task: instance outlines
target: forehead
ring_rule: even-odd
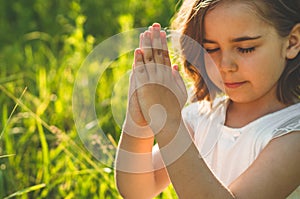
[[[210,9],[207,12],[204,18],[204,29],[205,35],[211,35],[217,32],[217,33],[221,35],[225,33],[238,34],[237,37],[241,34],[255,34],[260,31],[263,31],[271,27],[266,23],[258,13],[253,3],[246,1],[221,1]],[[233,37],[236,35],[232,35]]]
[[[248,9],[250,11],[254,13],[255,13],[259,10],[263,10],[266,11],[265,9],[266,4],[262,1],[256,0],[216,0],[216,1],[208,6],[208,12],[215,9],[216,8],[221,8],[219,7],[226,8],[232,8],[236,7],[243,8],[246,10]]]

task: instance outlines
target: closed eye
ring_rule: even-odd
[[[205,49],[207,53],[210,53],[208,54],[216,52],[220,49],[219,48],[215,48],[213,49]]]
[[[238,48],[238,51],[244,54],[250,53],[254,51],[255,51],[255,47],[250,47],[252,48]]]

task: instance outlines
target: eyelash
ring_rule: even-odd
[[[216,49],[205,49],[207,53],[209,53],[210,54],[215,52],[219,50],[219,48],[214,48]]]
[[[252,48],[238,48],[238,51],[244,54],[250,53],[254,51],[255,49],[255,47],[250,47]]]
[[[240,53],[247,54],[253,52],[255,49],[255,47],[251,47],[249,48],[237,48]],[[220,48],[216,48],[214,49],[206,49],[206,52],[210,54],[218,51],[219,49]]]

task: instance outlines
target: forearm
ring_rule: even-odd
[[[131,136],[126,133],[123,133],[120,140],[116,160],[116,178],[117,186],[121,195],[126,198],[132,199],[137,198],[141,199],[146,198],[151,198],[155,196],[155,179],[153,166],[152,155],[152,148],[154,139],[153,137],[145,138],[138,138]]]
[[[187,198],[234,198],[228,189],[224,187],[218,179],[214,175],[208,167],[195,146],[187,130],[181,119],[178,126],[174,125],[174,120],[172,125],[168,125],[155,137],[160,147],[162,156],[168,171],[169,177],[179,197],[184,199]]]

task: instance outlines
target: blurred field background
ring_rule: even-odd
[[[75,0],[62,1],[58,0],[16,0],[12,1],[0,0],[0,7],[0,141],[0,198],[20,198],[24,199],[47,198],[86,198],[91,199],[102,198],[115,199],[120,198],[116,189],[112,169],[108,168],[90,154],[80,140],[75,128],[72,111],[72,94],[76,74],[83,61],[96,45],[102,41],[116,34],[133,28],[146,27],[155,22],[161,23],[163,27],[168,27],[172,16],[181,3],[176,0]],[[131,68],[132,60],[132,54],[119,57],[114,63],[112,67],[108,68],[102,78],[101,89],[97,90],[96,103],[96,112],[105,116],[98,119],[103,130],[113,143],[117,143],[120,133],[120,128],[114,121],[111,111],[112,90],[115,82]],[[156,198],[168,199],[176,198],[172,186]],[[115,103],[124,103],[124,99],[117,99]]]

